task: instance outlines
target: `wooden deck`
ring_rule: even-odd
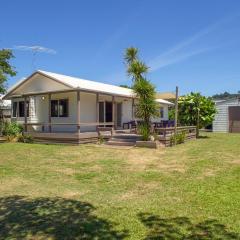
[[[34,132],[30,131],[24,133],[31,135],[34,139],[35,142],[43,143],[72,144],[95,143],[98,141],[100,135],[107,139],[116,136],[116,134],[121,134],[126,136],[131,135],[140,136],[135,134],[128,130],[117,130],[113,131],[112,127],[98,127],[96,132],[83,132],[79,133],[75,132]],[[171,146],[174,134],[174,127],[168,128],[155,128],[155,131],[158,136],[160,143],[166,146]],[[184,126],[182,127],[177,127],[177,133],[184,133],[185,139],[186,140],[196,139],[196,126]]]
[[[49,133],[41,132],[25,132],[25,134],[27,134],[31,135],[34,139],[35,142],[42,143],[49,143],[68,144],[73,144],[92,143],[96,143],[98,140],[98,133],[96,132],[90,132],[78,133],[64,132],[66,133],[54,132]]]

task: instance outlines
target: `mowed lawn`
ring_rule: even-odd
[[[158,150],[144,149],[119,149],[94,145],[69,146],[13,143],[0,144],[0,239],[126,239],[239,239],[240,227],[240,134],[207,134],[206,137],[170,148],[162,148]]]

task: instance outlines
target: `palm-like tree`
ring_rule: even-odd
[[[142,78],[144,78],[144,75],[148,72],[148,68],[149,69],[145,63],[139,60],[138,55],[138,49],[133,47],[129,47],[131,48],[127,48],[125,54],[124,58],[126,62],[127,66],[127,71],[128,75],[132,77],[133,81],[137,81]]]
[[[138,81],[140,79],[144,78],[144,77],[148,71],[149,68],[146,65],[146,64],[138,60],[134,61],[128,66],[127,72],[129,76],[133,76],[131,77],[136,81]]]
[[[126,49],[125,53],[124,58],[127,63],[127,64],[131,64],[132,62],[137,60],[138,58],[138,49],[133,47],[130,47]]]
[[[150,118],[158,115],[157,106],[155,99],[155,87],[151,83],[151,82],[146,79],[146,74],[149,68],[145,63],[139,60],[138,55],[138,49],[133,47],[129,47],[131,48],[127,48],[124,57],[127,67],[127,71],[128,75],[132,77],[133,83],[132,87],[138,99],[138,103],[136,103],[136,116],[144,121],[140,128],[140,131],[143,136],[144,140],[148,140],[150,133]]]

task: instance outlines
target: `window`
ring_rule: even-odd
[[[99,102],[99,122],[104,122],[104,102]]]
[[[66,99],[62,99],[64,100],[59,100],[59,117],[68,117],[68,100]]]
[[[58,100],[51,100],[51,117],[58,117]]]
[[[68,100],[66,99],[62,99],[58,100],[51,100],[51,117],[68,117]]]
[[[24,117],[24,101],[20,101],[19,104],[19,117]]]
[[[162,107],[160,107],[160,118],[164,118],[164,108]]]
[[[25,115],[25,105],[24,101],[19,101],[19,105],[18,108],[19,106],[18,116],[20,117],[24,117]],[[27,100],[26,104],[27,108],[27,117],[29,117],[29,103]]]
[[[13,107],[12,112],[13,110],[12,115],[13,117],[17,117],[17,104],[18,106],[17,102],[13,102]]]

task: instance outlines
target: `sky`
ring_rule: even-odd
[[[181,95],[196,91],[208,96],[226,91],[236,93],[240,88],[240,1],[236,0],[148,0],[60,0],[15,0],[1,1],[1,9],[0,20],[1,24],[0,37],[0,48],[11,48],[15,56],[11,63],[17,69],[17,76],[9,78],[8,83],[9,87],[38,69],[116,85],[125,84],[131,85],[131,79],[127,76],[123,58],[125,49],[132,46],[138,48],[140,57],[150,68],[147,77],[156,87],[158,92],[173,92],[178,85]]]

